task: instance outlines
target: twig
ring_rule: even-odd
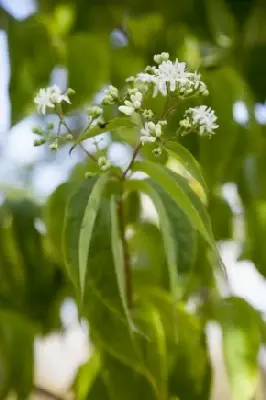
[[[55,400],[65,400],[65,398],[61,396],[56,394],[45,388],[37,386],[34,386],[34,392],[37,394],[48,397],[49,398]]]
[[[169,108],[169,109],[165,111],[167,112],[164,112],[163,117],[164,118],[165,118],[176,108],[177,104],[176,103],[174,104],[170,107]]]
[[[127,173],[128,173],[132,166],[136,158],[141,147],[141,143],[139,143],[134,150],[131,161],[130,162],[128,166],[124,172],[123,174],[123,178],[125,178]]]
[[[118,204],[118,211],[120,228],[120,232],[122,245],[124,264],[124,270],[125,280],[127,299],[129,309],[130,308],[132,308],[133,301],[132,294],[132,279],[131,274],[130,257],[128,249],[128,247],[125,235],[125,221],[124,217],[123,198],[123,182],[121,179],[120,194],[120,198]]]

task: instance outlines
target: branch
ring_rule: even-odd
[[[136,158],[141,147],[141,143],[139,143],[134,150],[133,154],[132,159],[129,164],[125,171],[124,171],[123,175],[124,179],[127,173],[128,173],[132,166]]]

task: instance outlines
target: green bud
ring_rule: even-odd
[[[50,146],[49,144],[49,149],[52,151],[56,151],[58,149],[58,145],[57,142],[53,142]]]
[[[89,171],[85,173],[85,177],[86,179],[92,177],[96,175],[96,173],[90,172]]]
[[[66,139],[70,141],[73,140],[73,135],[71,134],[67,134]]]
[[[88,115],[94,118],[96,118],[100,116],[103,112],[103,109],[101,107],[97,106],[94,106],[88,109]]]
[[[33,133],[39,135],[43,135],[43,132],[40,126],[35,126],[37,127],[33,127],[32,130]]]
[[[43,145],[46,141],[43,137],[42,139],[38,139],[34,140],[34,147],[37,147]]]
[[[156,148],[152,151],[154,155],[158,157],[162,155],[162,149],[158,147],[159,148]]]
[[[69,88],[68,87],[66,94],[69,95],[75,94],[75,91],[73,89]]]
[[[47,129],[50,130],[54,129],[54,123],[50,123],[47,125]]]

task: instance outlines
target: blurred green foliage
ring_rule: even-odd
[[[211,141],[192,135],[179,141],[200,163],[208,188],[208,211],[216,241],[233,239],[234,214],[221,194],[223,183],[232,182],[236,185],[243,208],[244,229],[242,258],[251,260],[262,275],[266,277],[266,257],[264,241],[266,230],[265,127],[257,123],[254,112],[255,104],[266,100],[266,2],[262,0],[159,0],[57,0],[37,0],[37,11],[22,22],[0,8],[0,26],[7,34],[11,73],[9,88],[13,126],[34,111],[33,97],[37,90],[48,85],[54,67],[66,68],[68,75],[68,86],[77,91],[69,111],[86,107],[105,84],[111,83],[122,90],[125,78],[138,72],[151,63],[154,54],[168,50],[172,59],[177,57],[202,73],[210,92],[207,102],[216,112],[220,127]],[[174,311],[169,289],[171,285],[169,259],[165,254],[161,227],[153,221],[143,220],[141,202],[137,191],[132,190],[125,199],[125,221],[132,233],[128,240],[136,303],[133,319],[141,334],[132,333],[128,316],[121,302],[119,288],[115,279],[111,243],[111,211],[103,195],[99,207],[103,212],[97,218],[89,255],[91,268],[86,280],[85,297],[80,313],[91,322],[91,339],[98,349],[88,363],[81,367],[73,384],[76,399],[118,400],[153,399],[206,400],[210,397],[211,369],[204,328],[209,321],[216,320],[222,326],[224,352],[234,400],[252,400],[256,390],[258,377],[257,355],[265,327],[260,315],[244,301],[236,298],[220,299],[213,274],[213,261],[206,244],[198,235],[182,208],[178,208],[171,198],[159,188],[164,207],[160,209],[162,217],[164,209],[169,220],[168,241],[172,243],[179,266],[176,285],[171,293],[178,291],[179,300]],[[19,399],[26,399],[33,388],[33,343],[35,335],[61,329],[59,310],[64,298],[77,296],[66,271],[62,247],[65,210],[69,197],[82,181],[86,171],[93,170],[90,161],[76,166],[69,180],[60,186],[43,205],[25,196],[7,196],[0,209],[0,398],[4,398],[14,389]],[[71,198],[72,224],[68,228],[73,232],[81,222],[90,189],[86,184],[81,196]],[[114,140],[134,145],[136,140],[134,127],[124,125],[121,118],[112,132]],[[248,121],[239,125],[233,118],[233,104],[243,100],[248,110]],[[169,137],[174,133],[183,110],[181,105],[172,115],[167,128]],[[77,255],[77,242],[66,247],[72,261]],[[196,312],[187,311],[186,305],[192,297],[197,305]],[[146,158],[153,161],[148,145],[143,151]],[[116,116],[110,105],[106,118]],[[38,221],[44,222],[45,230],[38,229]],[[162,164],[167,162],[166,154]],[[195,164],[191,171],[197,171]]]

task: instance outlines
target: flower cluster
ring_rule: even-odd
[[[135,82],[136,86],[140,82],[153,86],[153,95],[154,97],[161,93],[164,97],[170,94],[185,98],[194,95],[208,95],[208,91],[205,83],[200,79],[201,77],[199,73],[195,72],[190,72],[184,62],[179,62],[178,59],[174,61],[169,60],[169,53],[162,53],[154,56],[155,61],[158,65],[158,67],[147,67],[144,73],[142,72],[135,77]],[[132,76],[131,78],[130,77],[132,83]]]
[[[106,157],[102,156],[98,158],[97,163],[98,161],[98,165],[100,169],[100,170],[104,172],[110,169],[111,168],[111,164],[110,161],[107,160]]]
[[[71,104],[70,100],[68,96],[74,92],[72,89],[68,89],[66,93],[62,93],[58,86],[57,85],[53,85],[52,87],[45,88],[41,88],[37,94],[34,99],[34,103],[37,104],[37,111],[42,114],[45,115],[46,111],[46,108],[55,108],[56,105],[65,102]]]
[[[201,105],[201,106],[190,108],[185,112],[185,117],[179,123],[182,136],[193,130],[198,130],[201,136],[210,136],[215,133],[213,131],[219,127],[216,123],[217,118],[213,110],[205,105]]]
[[[152,145],[154,155],[160,156],[167,140],[166,129],[168,116],[176,107],[177,100],[187,99],[193,96],[208,95],[208,90],[199,73],[190,71],[185,63],[178,60],[170,61],[168,53],[164,52],[154,56],[155,66],[147,66],[144,71],[126,79],[127,87],[125,91],[119,92],[117,88],[111,85],[105,89],[101,104],[90,107],[87,111],[88,123],[84,133],[88,132],[93,126],[97,125],[101,128],[106,126],[108,131],[108,121],[103,120],[104,106],[109,105],[116,105],[118,110],[123,114],[134,119],[134,123],[139,125],[139,140],[136,148],[140,149],[140,144],[144,145],[148,143]],[[40,136],[35,141],[35,146],[39,146],[49,141],[51,150],[56,150],[60,141],[73,140],[73,135],[66,122],[60,104],[64,102],[70,103],[69,95],[73,92],[70,88],[64,93],[55,85],[39,91],[34,100],[37,105],[37,109],[39,113],[45,114],[47,108],[53,109],[60,119],[56,135],[51,131],[53,127],[48,126],[45,133],[38,127],[34,129],[34,133]],[[183,118],[179,123],[178,134],[185,135],[193,131],[197,132],[202,136],[212,136],[218,127],[217,118],[213,110],[205,105],[191,107],[185,113]],[[150,98],[151,92],[154,98],[160,94],[166,97],[164,107],[159,116],[152,110],[145,107]],[[104,172],[111,168],[111,163],[104,157],[97,158],[86,152],[97,164],[100,171]],[[67,133],[61,134],[61,127],[65,128]],[[82,146],[81,139],[77,143]],[[74,143],[73,149],[78,145]]]

